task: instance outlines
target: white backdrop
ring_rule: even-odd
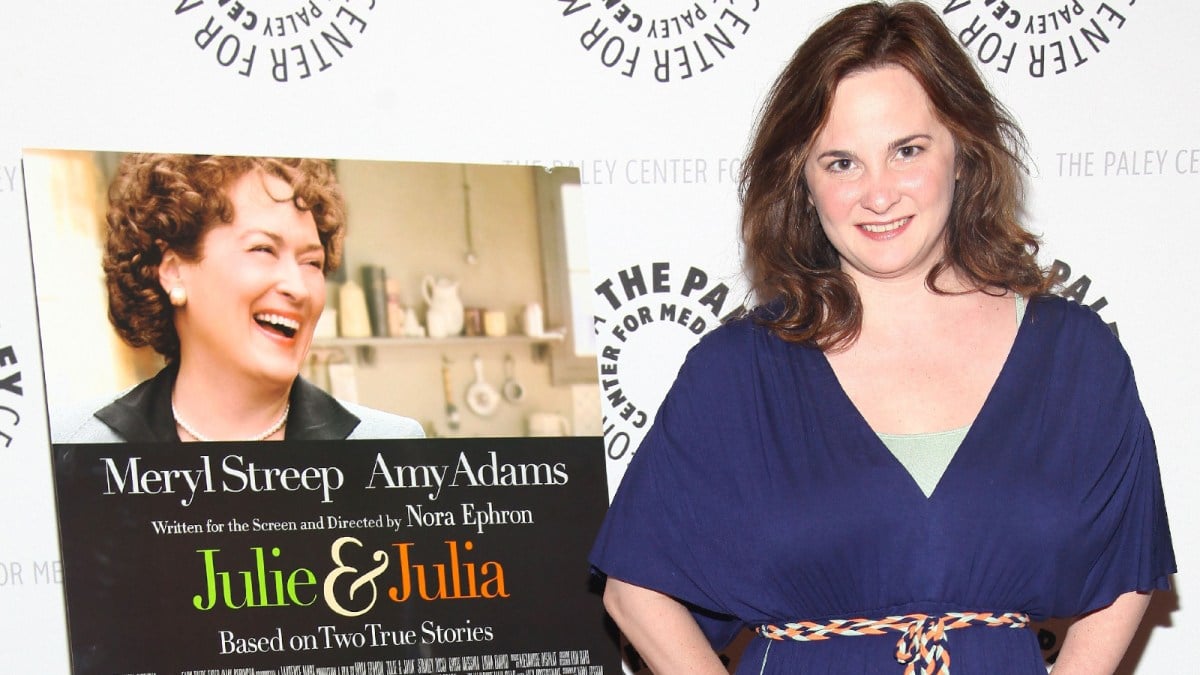
[[[613,4],[588,0],[458,1],[316,0],[3,2],[0,14],[0,197],[0,671],[57,673],[68,671],[20,166],[22,147],[219,152],[462,162],[572,164],[581,167],[596,285],[613,291],[595,295],[601,346],[620,350],[600,359],[611,483],[615,485],[657,405],[686,349],[746,292],[739,275],[737,166],[758,106],[776,73],[808,31],[843,2],[827,0],[627,0]],[[1115,324],[1135,363],[1143,398],[1155,428],[1180,569],[1195,569],[1200,539],[1188,516],[1198,508],[1197,416],[1186,409],[1197,387],[1197,354],[1189,339],[1198,324],[1192,298],[1192,232],[1200,220],[1190,198],[1200,192],[1200,139],[1194,119],[1200,97],[1192,44],[1200,6],[1184,0],[941,0],[931,3],[966,44],[1030,137],[1034,172],[1027,222],[1045,237],[1045,263],[1056,260],[1075,296]],[[1200,614],[1185,603],[1186,577],[1157,599],[1138,673],[1184,673],[1200,660]],[[637,309],[666,303],[692,311],[683,322],[639,322]]]

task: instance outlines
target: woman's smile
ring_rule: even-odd
[[[266,312],[259,312],[254,315],[254,320],[267,331],[279,335],[290,340],[294,338],[301,326],[299,319],[286,316],[280,313]]]
[[[876,240],[885,240],[893,238],[900,235],[902,231],[911,221],[911,216],[908,216],[887,222],[879,223],[864,223],[859,225],[867,236]]]

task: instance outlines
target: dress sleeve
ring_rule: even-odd
[[[730,419],[728,382],[718,386],[720,365],[705,357],[703,348],[694,349],[689,355],[622,480],[592,550],[589,560],[597,572],[671,596],[686,605],[715,649],[726,647],[742,626],[723,603],[719,580],[732,572],[722,569],[724,556],[713,555],[713,547],[728,546],[727,523],[720,523],[722,506],[721,465],[729,460],[722,440],[730,431],[716,421]]]
[[[1074,614],[1082,614],[1107,606],[1121,594],[1131,591],[1167,590],[1169,586],[1168,576],[1176,571],[1175,561],[1152,431],[1140,404],[1135,401],[1135,409],[1113,452],[1100,454],[1104,464],[1093,474],[1087,475],[1082,503],[1085,526],[1094,548]]]
[[[1075,616],[1105,607],[1125,592],[1169,589],[1169,576],[1176,568],[1153,433],[1141,403],[1128,356],[1112,334],[1097,320],[1102,334],[1088,345],[1092,357],[1072,377],[1079,384],[1076,395],[1086,399],[1087,414],[1073,419],[1076,442],[1073,476],[1078,528],[1082,528],[1076,549],[1070,554],[1074,561],[1073,583],[1064,583],[1056,616]]]

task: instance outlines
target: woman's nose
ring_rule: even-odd
[[[297,301],[307,299],[309,293],[308,286],[304,283],[303,266],[300,262],[287,256],[282,256],[278,264],[276,287],[280,292]]]
[[[885,168],[867,175],[862,197],[861,203],[864,208],[879,214],[885,214],[899,201],[898,177],[890,170]]]

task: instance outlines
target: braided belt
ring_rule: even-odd
[[[904,675],[950,675],[950,656],[947,648],[946,631],[976,625],[995,627],[1025,628],[1031,619],[1025,613],[977,613],[965,612],[940,615],[914,614],[887,617],[881,620],[855,619],[835,619],[822,624],[806,621],[777,625],[760,625],[754,631],[764,637],[777,640],[810,641],[826,640],[833,636],[883,635],[890,631],[902,633],[897,645],[896,660],[906,666]]]

